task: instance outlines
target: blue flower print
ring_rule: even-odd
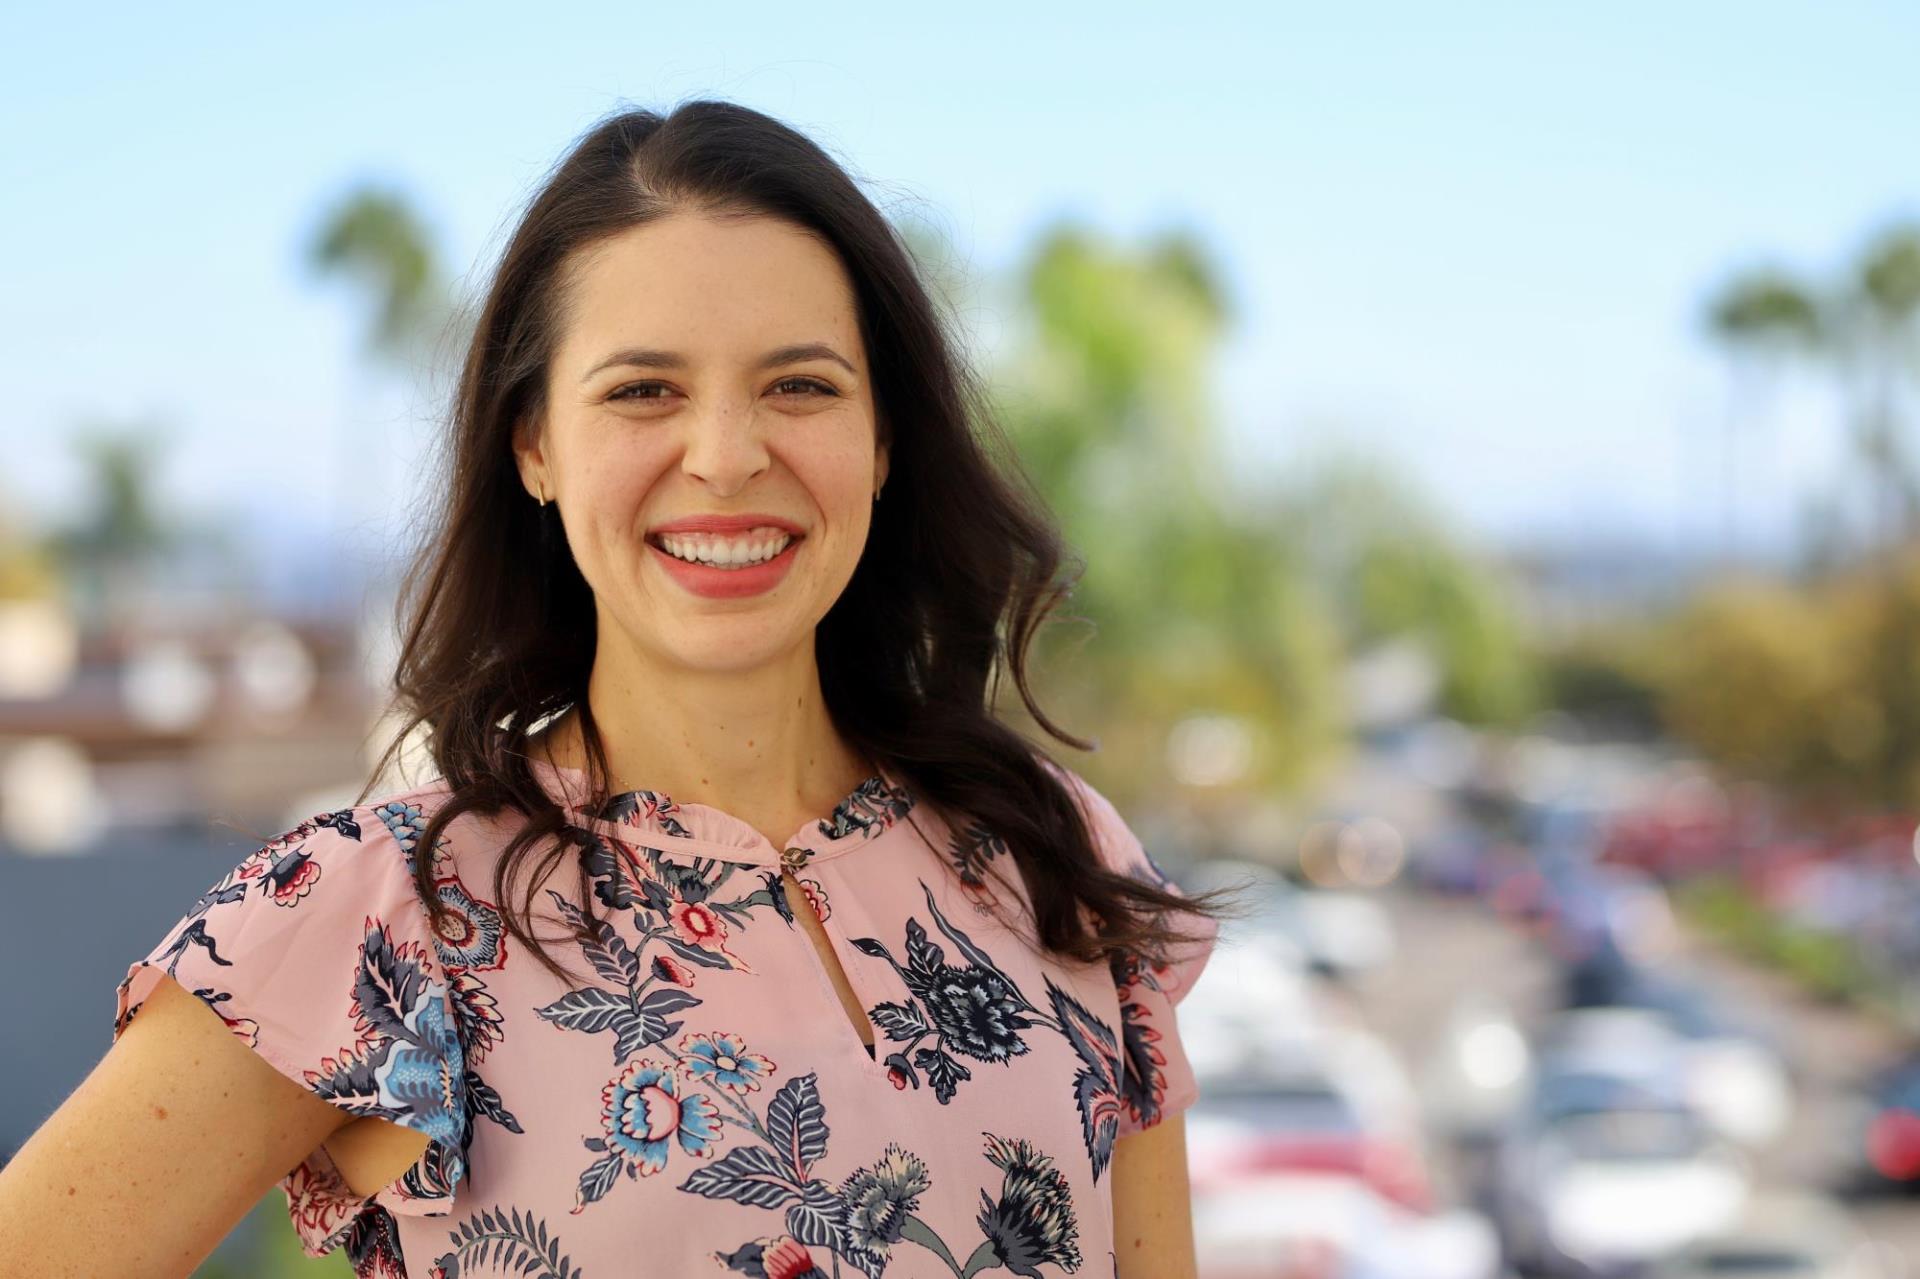
[[[407,1126],[423,1133],[446,1147],[458,1152],[465,1144],[464,1115],[459,1103],[466,1081],[462,1046],[442,995],[428,992],[416,1000],[403,1019],[410,1037],[394,1039],[384,1061],[374,1071],[379,1104],[406,1118]]]
[[[602,1090],[608,1150],[625,1157],[630,1173],[637,1168],[638,1175],[652,1175],[665,1169],[672,1143],[676,1141],[689,1156],[709,1157],[722,1132],[718,1109],[704,1093],[681,1094],[683,1084],[672,1071],[638,1060]]]
[[[401,848],[409,874],[414,873],[419,839],[424,833],[429,818],[419,804],[393,800],[372,807],[374,812],[388,829]],[[444,834],[435,840],[431,853],[431,869],[436,878],[452,872],[452,852]]]
[[[401,848],[411,869],[415,846],[426,824],[426,815],[419,805],[395,800],[375,806],[373,811],[388,828]]]
[[[444,967],[471,970],[492,970],[502,968],[505,960],[505,927],[501,912],[490,903],[476,899],[458,878],[442,880],[437,886],[438,897],[448,912],[435,935],[436,952]]]
[[[745,1051],[744,1040],[724,1032],[690,1033],[681,1038],[679,1045],[682,1056],[681,1065],[691,1080],[700,1083],[716,1083],[738,1094],[758,1090],[773,1068],[773,1062],[766,1057]]]

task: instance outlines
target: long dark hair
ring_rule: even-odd
[[[529,733],[570,710],[577,712],[594,804],[608,799],[606,753],[585,695],[597,640],[593,597],[557,528],[558,509],[530,501],[514,462],[515,429],[539,417],[563,318],[562,268],[578,250],[680,210],[777,217],[816,233],[835,249],[851,279],[874,385],[877,434],[890,445],[888,483],[862,556],[844,592],[816,628],[816,653],[827,713],[850,746],[883,765],[967,838],[1002,841],[1024,878],[1039,946],[1091,963],[1128,951],[1156,956],[1194,936],[1169,924],[1166,911],[1217,915],[1211,894],[1178,895],[1103,867],[1075,794],[1039,749],[994,716],[990,686],[1007,673],[1036,722],[1061,743],[1093,749],[1054,724],[1037,705],[1027,682],[1027,652],[1041,623],[1069,595],[1083,565],[1064,575],[1065,543],[1041,500],[1021,475],[972,372],[963,367],[907,246],[844,170],[817,145],[787,125],[738,104],[696,99],[669,113],[625,109],[594,124],[550,173],[509,238],[467,344],[421,546],[401,585],[402,644],[393,693],[398,726],[360,802],[417,728],[451,796],[430,815],[418,845],[429,851],[447,824],[465,811],[491,816],[510,806],[527,816],[497,860],[493,888],[508,930],[559,978],[568,976],[507,901],[506,887],[520,859],[545,850],[525,896],[579,843],[568,816],[539,781],[526,748]],[[428,855],[415,858],[416,883],[439,931],[444,917]],[[582,875],[582,939],[596,922]]]

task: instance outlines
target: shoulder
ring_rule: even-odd
[[[1120,818],[1117,809],[1110,799],[1077,770],[1042,752],[1035,754],[1041,765],[1061,783],[1089,818],[1105,823]]]
[[[525,823],[525,815],[514,808],[491,814],[470,810],[458,812],[435,830],[430,851],[421,848],[433,819],[454,799],[454,791],[446,779],[436,776],[415,784],[403,784],[387,787],[354,806],[349,810],[380,833],[391,836],[398,846],[409,872],[422,854],[431,857],[432,879],[443,879],[473,872],[491,863],[494,855]]]
[[[1112,798],[1077,771],[1041,753],[1040,760],[1064,785],[1085,817],[1096,852],[1106,867],[1136,878],[1143,878],[1157,886],[1164,886],[1168,878],[1150,856]]]

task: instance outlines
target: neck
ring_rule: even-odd
[[[704,803],[745,819],[764,831],[789,832],[805,817],[824,815],[874,770],[841,739],[826,710],[811,642],[791,656],[751,670],[712,670],[684,667],[666,668],[640,661],[611,663],[598,652],[586,695],[607,758],[610,794],[641,788],[669,795],[674,801]],[[584,770],[587,762],[577,711],[569,711],[537,739],[534,750],[556,764]]]

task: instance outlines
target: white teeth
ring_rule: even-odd
[[[756,529],[741,537],[725,538],[704,534],[678,535],[660,535],[659,542],[670,555],[686,561],[724,568],[736,568],[764,562],[780,553],[792,539],[792,535],[778,529]]]

